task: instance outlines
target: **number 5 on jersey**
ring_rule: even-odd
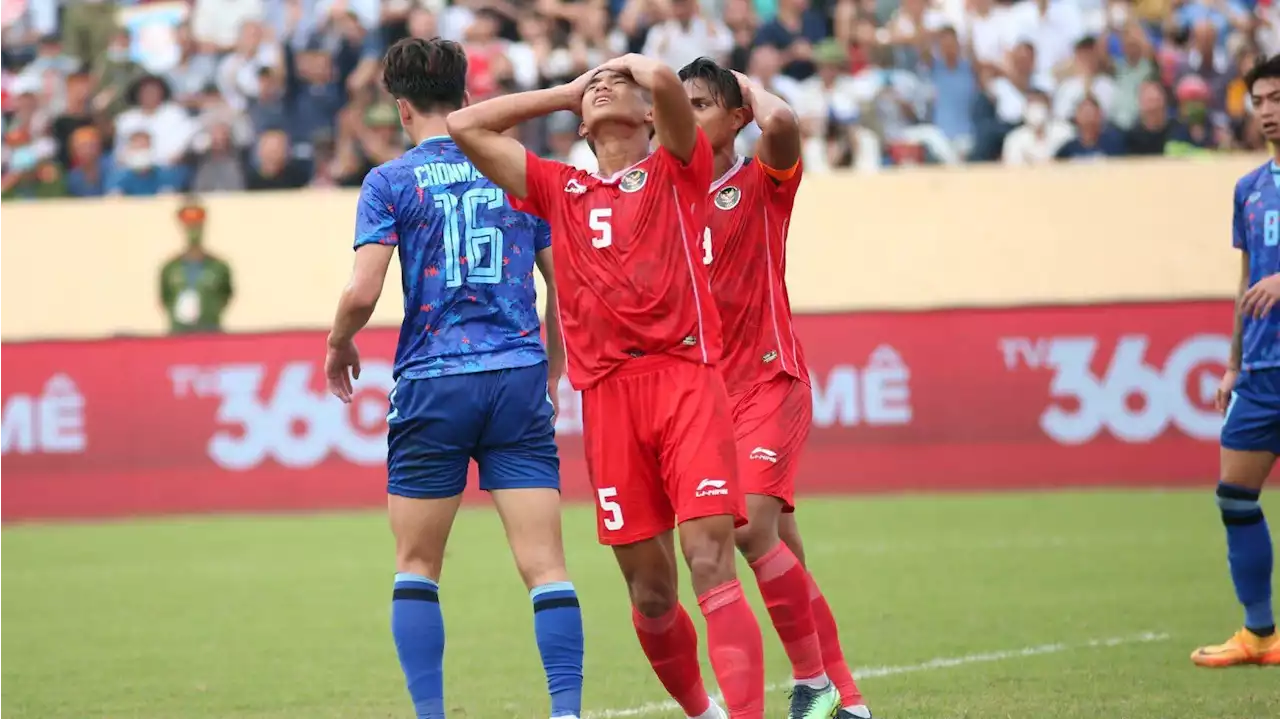
[[[599,208],[590,210],[589,217],[589,228],[596,233],[592,238],[591,243],[594,248],[600,249],[612,246],[611,208]]]
[[[592,238],[591,243],[594,248],[600,249],[612,246],[611,208],[598,208],[590,210],[588,226],[596,233]],[[709,227],[704,229],[702,245],[704,266],[713,262],[712,245],[712,236],[711,231]]]

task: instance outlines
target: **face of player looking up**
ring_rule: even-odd
[[[738,133],[745,123],[743,108],[731,109],[725,107],[721,98],[709,88],[704,80],[694,78],[685,82],[684,86],[689,97],[698,126],[703,130],[715,152],[734,142]]]
[[[582,99],[582,114],[584,135],[589,138],[596,139],[597,132],[608,123],[631,128],[638,128],[652,122],[651,105],[644,90],[628,75],[611,70],[602,70],[595,75],[588,84]]]
[[[1263,135],[1270,142],[1280,142],[1280,78],[1261,78],[1256,81],[1252,88],[1252,104],[1259,121]]]

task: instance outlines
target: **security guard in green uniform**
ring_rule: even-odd
[[[221,331],[222,316],[233,296],[232,274],[229,264],[205,251],[203,244],[206,211],[197,199],[189,198],[178,211],[178,219],[186,238],[186,249],[165,264],[160,273],[160,291],[161,301],[169,320],[171,334]]]

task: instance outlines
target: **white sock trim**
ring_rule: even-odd
[[[793,686],[805,686],[816,689],[822,689],[830,685],[830,681],[826,673],[824,672],[813,677],[802,679],[797,678],[793,679]]]

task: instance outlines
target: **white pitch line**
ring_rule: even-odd
[[[1059,653],[1079,649],[1113,647],[1130,644],[1157,642],[1169,639],[1168,633],[1145,632],[1138,634],[1097,639],[1075,644],[1055,643],[1014,649],[937,658],[919,664],[871,667],[856,669],[854,673],[857,679],[884,677],[982,663],[994,662],[1017,658]],[[614,709],[586,712],[583,719],[614,719],[643,716],[680,709],[674,701],[666,700],[623,709]],[[790,682],[769,685],[766,689],[771,692],[789,687]]]

